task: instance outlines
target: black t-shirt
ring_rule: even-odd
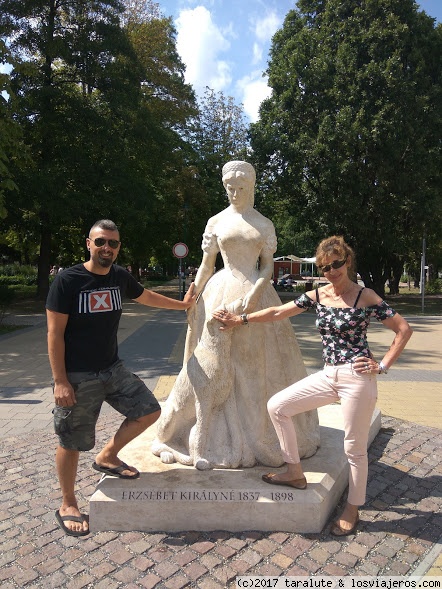
[[[118,360],[117,332],[122,310],[122,297],[133,299],[140,297],[144,289],[126,269],[116,265],[112,266],[108,274],[104,275],[93,274],[86,269],[83,264],[78,264],[58,274],[51,286],[46,303],[46,308],[52,311],[69,315],[65,333],[65,362],[67,371],[99,371],[107,368]]]

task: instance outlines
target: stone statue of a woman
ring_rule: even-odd
[[[255,169],[244,161],[231,161],[223,167],[222,180],[231,204],[208,221],[202,242],[203,258],[195,279],[195,289],[200,296],[188,316],[188,328],[183,367],[165,404],[157,424],[157,436],[152,445],[152,452],[168,464],[175,461],[201,469],[251,467],[257,464],[276,467],[283,464],[278,440],[267,412],[267,401],[272,395],[305,376],[306,372],[294,332],[289,320],[272,323],[257,323],[234,330],[220,331],[218,322],[212,318],[213,311],[224,307],[236,313],[245,313],[281,303],[271,283],[276,240],[274,225],[254,208]],[[316,410],[294,417],[301,457],[313,456],[319,445],[319,427]],[[214,274],[215,261],[219,252],[225,267]]]

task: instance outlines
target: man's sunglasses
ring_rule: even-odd
[[[332,269],[338,269],[342,267],[346,262],[347,260],[347,256],[345,259],[341,260],[336,260],[330,264],[329,264],[322,266],[318,266],[319,269],[324,273],[328,272]]]
[[[104,238],[97,238],[93,239],[89,237],[90,240],[98,247],[102,247],[107,243],[113,249],[117,249],[121,242],[118,240],[114,239],[110,239],[108,240]]]

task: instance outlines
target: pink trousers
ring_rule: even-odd
[[[294,415],[339,401],[341,405],[344,422],[344,451],[350,466],[348,502],[353,505],[362,505],[365,501],[368,471],[368,461],[367,452],[369,428],[377,397],[377,383],[375,375],[360,375],[353,370],[353,364],[325,365],[324,369],[301,380],[274,395],[268,402],[268,411],[279,439],[283,457],[287,463],[300,463],[295,427],[291,419]]]

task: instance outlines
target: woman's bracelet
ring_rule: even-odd
[[[378,373],[381,374],[386,374],[388,373],[388,369],[387,368],[383,363],[382,360],[378,365],[379,368]]]

